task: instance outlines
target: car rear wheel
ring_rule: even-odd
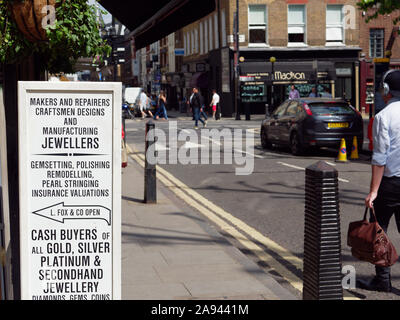
[[[270,141],[268,140],[268,136],[265,129],[263,127],[261,130],[261,142],[263,149],[268,149],[272,147],[272,145]]]
[[[293,132],[291,136],[290,143],[290,148],[293,155],[299,155],[303,154],[304,150],[304,149],[301,144],[297,132]]]

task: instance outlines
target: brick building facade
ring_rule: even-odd
[[[400,68],[400,37],[398,31],[398,25],[394,27],[393,20],[400,15],[399,11],[393,13],[389,15],[379,16],[375,19],[366,22],[366,17],[373,12],[363,12],[359,11],[360,27],[360,46],[363,50],[360,54],[360,82],[361,86],[360,91],[360,99],[361,111],[371,116],[375,113],[374,108],[379,86],[384,72],[392,68]]]
[[[359,88],[360,16],[356,6],[357,0],[239,0],[239,28],[240,74],[253,76],[254,82],[241,83],[242,102],[251,104],[251,113],[264,113],[266,103],[273,109],[287,97],[288,87],[292,84],[297,85],[303,95],[307,95],[313,85],[317,85],[321,91],[328,86],[334,96],[345,98],[359,108]],[[236,1],[217,0],[217,10],[206,17],[182,29],[185,52],[182,69],[186,90],[197,84],[202,90],[204,96],[209,97],[209,91],[213,86],[221,93],[223,102],[222,113],[227,116],[232,116],[235,96],[234,73],[234,45]],[[277,62],[273,66],[269,61],[270,57],[275,57]],[[285,79],[272,79],[275,72]],[[258,92],[257,96],[245,98],[252,92]],[[274,83],[274,99],[271,99],[271,89]],[[299,78],[290,78],[291,73]]]
[[[395,12],[389,15],[380,16],[376,19],[371,20],[367,24],[365,20],[366,16],[365,12],[359,12],[360,26],[360,45],[363,55],[368,62],[375,58],[383,58],[385,55],[385,51],[391,36],[394,27],[393,20],[399,16],[400,16],[400,12]],[[391,60],[394,65],[400,65],[400,39],[397,38],[393,43]]]

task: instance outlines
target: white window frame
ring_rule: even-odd
[[[208,30],[208,20],[205,20],[204,23],[204,39],[205,49],[205,53],[208,53],[209,51],[209,42],[207,38]]]
[[[216,12],[214,15],[214,36],[215,44],[214,42],[215,48],[216,49],[220,48],[219,47],[219,27],[218,16]]]
[[[187,56],[190,56],[191,54],[191,45],[190,32],[187,32]]]
[[[326,9],[326,18],[327,16],[329,6],[330,7],[341,7],[342,19],[342,20],[341,24],[328,24],[327,18],[326,19],[326,35],[327,35],[328,32],[328,28],[341,28],[342,30],[342,41],[328,41],[326,36],[326,45],[327,46],[344,46],[346,41],[345,27],[344,10],[344,5],[342,4],[327,4]]]
[[[209,28],[209,49],[210,51],[213,50],[213,23],[211,15],[209,18],[209,24],[208,22]]]
[[[194,54],[195,52],[195,39],[194,30],[192,30],[191,33],[191,54]]]
[[[287,20],[288,26],[288,39],[287,37],[288,43],[288,47],[292,47],[292,46],[296,47],[303,46],[307,46],[307,6],[304,4],[289,4],[287,8],[287,12],[288,22]],[[295,7],[293,6],[299,7],[303,7],[304,17],[304,22],[301,24],[289,24],[289,12],[290,7]],[[304,41],[302,42],[289,42],[289,28],[291,27],[296,27],[303,28],[304,32]]]
[[[370,58],[383,58],[385,53],[385,29],[383,28],[370,28],[369,31],[369,54]],[[382,32],[382,36],[381,41],[382,39],[382,45],[381,55],[379,56],[376,55],[377,52],[376,47],[377,49],[377,44],[376,42],[378,39],[376,36],[372,39],[371,36],[372,31],[378,31]],[[373,53],[371,44],[372,40],[373,40],[375,41],[374,47],[375,49]],[[374,34],[377,35],[377,33]]]
[[[221,14],[221,30],[222,38],[221,36],[222,42],[222,47],[226,47],[227,45],[227,41],[226,24],[226,16],[225,9],[222,9]]]
[[[268,47],[268,39],[269,41],[268,32],[268,9],[267,5],[263,4],[249,4],[248,7],[248,46],[251,47]],[[250,30],[253,30],[262,29],[261,25],[256,25],[252,26],[251,24],[250,17],[250,7],[254,6],[261,6],[265,7],[265,12],[264,10],[265,18],[265,26],[264,24],[265,32],[265,43],[251,43],[250,40]]]
[[[200,22],[199,26],[200,32],[200,54],[204,54],[204,39],[203,41],[204,35],[203,22]]]
[[[194,31],[195,39],[195,53],[197,53],[198,55],[199,51],[199,33],[197,27]]]
[[[188,49],[187,40],[187,36],[185,32],[184,34],[184,56],[187,56],[188,54]]]

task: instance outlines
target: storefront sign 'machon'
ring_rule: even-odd
[[[304,72],[298,72],[296,73],[292,71],[291,72],[287,72],[275,71],[274,76],[274,80],[279,81],[280,81],[305,80],[306,78],[306,76]]]

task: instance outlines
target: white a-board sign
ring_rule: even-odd
[[[121,298],[121,100],[122,87],[120,83],[88,82],[18,82],[19,145],[20,235],[21,270],[21,297],[25,300],[108,300]]]

